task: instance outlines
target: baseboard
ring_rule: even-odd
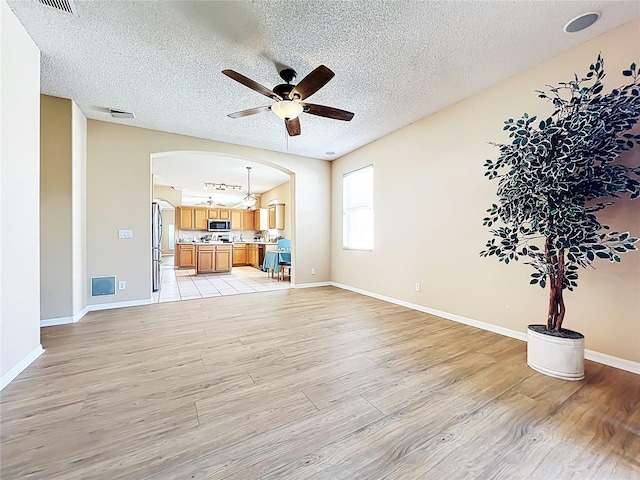
[[[633,373],[640,375],[640,363],[628,360],[591,350],[585,349],[585,359],[610,366]]]
[[[434,309],[420,305],[367,291],[335,282],[329,282],[330,285],[364,295],[426,313],[495,333],[523,341],[526,341],[526,333],[498,326],[484,322],[454,314]],[[637,374],[640,374],[640,363],[616,357],[590,350],[585,350],[585,359]]]
[[[82,310],[75,314],[71,317],[60,317],[48,319],[44,319],[40,320],[40,327],[44,327],[61,325],[75,323],[82,319],[86,314],[90,311],[89,306],[85,306]]]
[[[74,323],[74,321],[73,317],[58,317],[54,318],[46,319],[41,319],[40,322],[40,327],[45,327],[61,325]]]
[[[89,312],[94,311],[98,311],[112,309],[131,307],[138,306],[148,305],[153,303],[153,297],[148,299],[109,303],[102,304],[88,305],[87,308]]]
[[[315,283],[308,283],[296,284],[292,284],[292,288],[298,289],[305,288],[312,288],[317,287],[332,286],[332,282],[317,282]]]
[[[38,345],[37,347],[17,364],[0,378],[0,390],[4,389],[5,387],[23,371],[44,352],[42,345]]]

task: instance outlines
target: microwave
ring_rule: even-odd
[[[230,231],[231,229],[231,222],[228,220],[221,220],[209,219],[208,222],[208,226],[207,230],[210,231]]]

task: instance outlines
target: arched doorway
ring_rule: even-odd
[[[278,238],[289,239],[294,245],[294,174],[281,167],[264,162],[209,152],[163,152],[150,155],[154,198],[166,198],[175,208],[174,235],[175,247],[173,255],[163,251],[159,294],[154,294],[154,301],[163,302],[258,292],[291,287],[292,267],[281,272],[272,270],[263,271],[263,257],[274,259]],[[229,219],[229,230],[214,231],[206,227],[203,218],[209,219],[221,217],[222,213],[245,220],[238,225]],[[219,264],[212,270],[211,259],[227,254],[218,250],[229,250],[230,269],[220,268]],[[256,205],[248,210],[243,201],[249,194],[249,188],[251,194],[256,196]],[[279,213],[281,223],[269,225],[269,209]],[[286,254],[277,254],[278,261],[287,261]],[[288,259],[292,263],[293,254],[289,253]],[[208,252],[213,249],[217,250],[215,254]],[[217,247],[220,241],[226,244]],[[261,223],[258,217],[264,217]]]

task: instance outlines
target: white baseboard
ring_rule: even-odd
[[[610,366],[633,373],[640,375],[640,363],[628,360],[591,350],[585,349],[585,359]]]
[[[82,319],[88,312],[119,308],[146,305],[153,303],[153,299],[146,300],[139,300],[92,305],[88,305],[72,317],[60,317],[48,319],[44,319],[40,321],[40,327],[44,327],[76,323]]]
[[[332,282],[317,282],[315,283],[308,283],[296,284],[292,284],[292,288],[298,289],[305,288],[312,288],[317,287],[332,286]]]
[[[7,372],[0,378],[0,390],[4,389],[7,385],[23,371],[45,351],[40,344],[34,350],[25,357],[17,364]]]
[[[335,282],[329,282],[330,285],[374,298],[447,319],[506,336],[523,341],[527,339],[526,333],[491,324],[462,316],[441,311],[420,305],[367,291]],[[640,363],[612,356],[591,350],[585,350],[585,359],[634,373],[640,374]]]
[[[61,325],[74,323],[74,321],[73,317],[58,317],[54,318],[46,319],[41,319],[40,322],[40,327],[44,327]]]
[[[150,299],[137,300],[109,303],[91,305],[87,305],[88,311],[98,311],[110,309],[122,308],[138,306],[148,305],[153,303],[153,298],[148,298]]]

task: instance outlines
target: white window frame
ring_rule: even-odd
[[[343,174],[343,195],[342,199],[343,209],[343,249],[348,250],[373,251],[374,246],[374,207],[373,203],[374,175],[373,164],[368,166]],[[371,176],[370,192],[366,192],[361,196],[359,205],[347,205],[349,196],[348,188],[350,184],[349,179],[356,180],[357,176]],[[369,231],[355,232],[349,228],[352,223],[349,219],[353,219],[357,215],[370,215],[368,223]]]

